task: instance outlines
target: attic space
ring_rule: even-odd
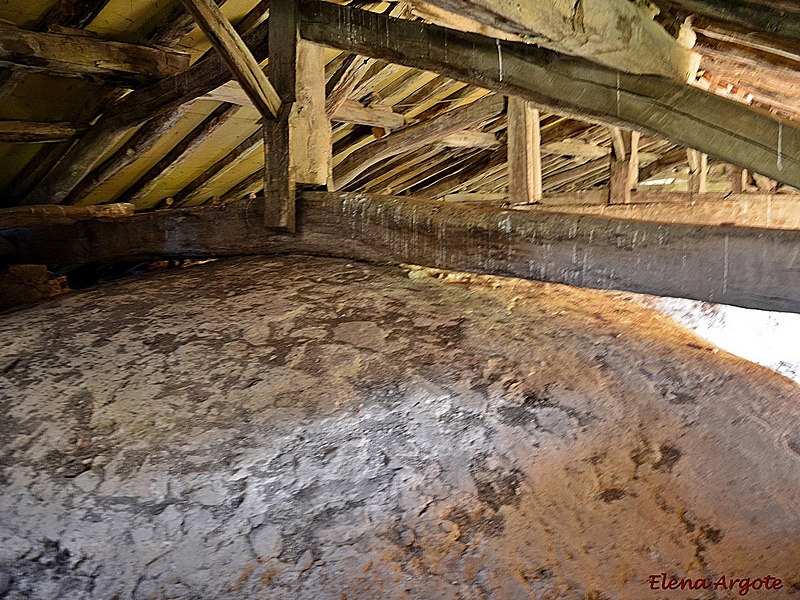
[[[790,328],[800,305],[800,9],[792,0],[385,0],[6,0],[0,11],[0,600],[86,600],[231,599],[693,600],[800,597],[800,366]],[[768,358],[746,337],[757,316],[791,345]]]

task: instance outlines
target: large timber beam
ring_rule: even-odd
[[[0,239],[10,251],[10,262],[34,264],[56,264],[294,252],[325,254],[356,259],[418,264],[432,267],[504,275],[602,289],[613,289],[718,302],[760,309],[800,312],[800,231],[657,224],[587,216],[475,208],[449,203],[366,195],[307,192],[298,197],[297,234],[264,231],[262,218],[265,205],[261,199],[211,207],[150,212],[108,222],[94,221],[77,225],[0,231]]]
[[[71,77],[92,77],[126,86],[139,87],[185,70],[189,64],[189,56],[185,53],[162,49],[107,41],[85,35],[34,32],[5,24],[0,24],[0,66]]]
[[[522,2],[510,0],[429,0],[432,4],[460,16],[468,16],[486,25],[530,40],[539,45],[564,53],[583,57],[631,73],[660,75],[685,82],[696,68],[697,60],[687,48],[681,45],[653,20],[653,14],[644,9],[644,3],[625,0],[551,0],[547,2]]]
[[[67,196],[98,163],[110,147],[115,147],[138,125],[166,114],[182,105],[203,95],[229,81],[231,77],[227,67],[217,53],[211,53],[181,73],[161,80],[145,88],[133,91],[106,111],[90,129],[69,151],[60,162],[23,200],[22,204],[62,203]],[[268,56],[268,21],[257,25],[243,38],[256,60],[262,60]]]
[[[301,35],[311,41],[348,51],[434,72],[531,101],[552,110],[667,138],[677,144],[697,149],[724,161],[764,175],[794,187],[800,187],[800,127],[765,112],[662,77],[633,75],[613,70],[579,58],[567,56],[531,45],[507,42],[415,22],[405,21],[330,3],[303,3],[301,7]]]

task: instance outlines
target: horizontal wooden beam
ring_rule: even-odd
[[[694,148],[720,159],[795,187],[800,187],[800,127],[765,112],[689,86],[656,76],[637,76],[603,67],[583,59],[563,55],[531,45],[500,41],[416,22],[405,21],[330,3],[303,3],[301,7],[301,34],[311,41],[348,51],[430,71],[529,100],[552,110],[663,137],[677,144]]]
[[[263,230],[264,199],[199,208],[149,212],[111,221],[4,231],[0,236],[12,250],[11,263],[59,264],[297,252],[339,256],[354,259],[417,264],[431,267],[512,276],[593,288],[622,290],[732,304],[757,309],[800,312],[800,231],[659,224],[581,215],[557,214],[467,207],[454,203],[354,194],[306,192],[298,198],[297,233],[293,235]]]
[[[234,78],[238,81],[261,115],[265,118],[272,118],[277,115],[281,105],[281,99],[245,43],[221,11],[213,0],[182,0],[185,7],[191,14],[230,70]]]
[[[86,131],[88,127],[69,123],[50,123],[19,121],[0,121],[0,143],[51,143],[69,140]]]
[[[170,50],[107,41],[89,36],[34,32],[5,24],[0,24],[0,66],[71,77],[92,77],[130,87],[138,87],[183,71],[189,66],[189,54]]]
[[[32,207],[16,207],[0,209],[0,230],[7,229],[37,227],[70,224],[81,221],[127,217],[134,214],[134,205],[126,203],[118,203],[96,206],[81,207],[50,205],[43,205]]]
[[[331,121],[379,127],[389,130],[399,129],[405,126],[405,120],[402,114],[393,112],[390,107],[365,107],[355,101],[346,101],[339,104],[331,117]],[[214,100],[254,108],[252,101],[244,92],[238,82],[231,81],[203,95],[200,99]]]
[[[60,162],[23,200],[23,204],[62,203],[67,196],[98,163],[110,147],[116,147],[136,126],[166,114],[183,104],[195,99],[229,81],[231,77],[227,67],[217,53],[211,53],[186,70],[174,76],[165,78],[147,87],[131,92],[105,112],[83,137],[73,146]],[[262,60],[268,56],[267,21],[257,25],[243,38],[256,60]]]

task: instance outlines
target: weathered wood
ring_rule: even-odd
[[[687,149],[687,158],[689,165],[689,170],[688,191],[694,193],[706,193],[708,180],[708,156],[693,149]]]
[[[501,113],[504,107],[503,97],[492,95],[479,100],[470,105],[450,110],[435,118],[409,127],[370,143],[351,154],[334,168],[334,181],[336,189],[340,189],[352,181],[362,172],[381,161],[400,153],[413,150],[441,139],[449,134],[468,128],[487,121]]]
[[[70,123],[49,123],[18,121],[0,121],[0,143],[51,143],[69,140],[84,132],[89,127]]]
[[[0,65],[32,71],[71,77],[91,77],[125,86],[138,87],[175,74],[186,69],[190,63],[188,55],[181,52],[102,40],[93,37],[35,32],[0,23]]]
[[[730,173],[731,179],[731,185],[732,193],[739,194],[743,192],[745,188],[745,171],[737,167],[733,167]]]
[[[465,131],[449,134],[438,143],[442,146],[454,148],[494,148],[499,146],[499,142],[493,133],[483,132],[471,130],[465,130]]]
[[[785,4],[778,8],[765,3],[740,0],[656,0],[656,4],[666,7],[678,7],[688,11],[713,17],[728,22],[733,22],[748,29],[762,32],[796,42],[800,41],[800,11],[795,3]]]
[[[609,148],[577,140],[566,140],[552,142],[542,146],[542,153],[545,154],[561,156],[571,156],[589,159],[594,159],[608,156],[611,151]]]
[[[134,205],[125,203],[118,203],[99,206],[83,207],[67,207],[55,205],[44,205],[32,207],[16,207],[0,209],[0,230],[19,228],[40,227],[44,226],[70,224],[83,221],[101,218],[107,219],[131,216],[134,212]]]
[[[213,0],[182,0],[185,7],[192,15],[250,99],[264,118],[271,118],[277,115],[281,104],[281,99],[244,42]]]
[[[107,181],[140,158],[146,153],[185,116],[193,103],[190,102],[182,105],[170,112],[149,121],[143,126],[118,150],[95,169],[73,189],[65,200],[65,204],[79,204]]]
[[[356,102],[347,101],[341,104],[336,111],[331,117],[331,121],[357,124],[375,127],[379,127],[387,131],[399,129],[405,126],[405,119],[403,115],[392,111],[391,108],[369,107],[371,108],[364,107]]]
[[[104,113],[90,129],[70,150],[56,167],[22,200],[23,204],[61,203],[70,192],[96,165],[109,147],[115,147],[135,127],[151,119],[161,116],[227,82],[231,75],[218,53],[212,53],[178,75],[166,78],[146,88],[133,91]],[[263,60],[268,55],[267,34],[268,23],[261,23],[253,28],[244,38],[256,60]]]
[[[332,176],[332,154],[331,125],[326,112],[325,79],[325,63],[323,47],[306,41],[299,41],[297,49],[296,96],[289,119],[292,177],[297,184],[305,184],[321,187],[327,186]]]
[[[558,112],[585,116],[593,120],[637,130],[646,134],[665,138],[677,144],[696,148],[727,162],[762,173],[793,187],[800,187],[800,129],[795,125],[753,108],[692,87],[654,76],[635,76],[605,68],[585,60],[561,55],[532,45],[490,40],[477,35],[456,32],[430,25],[393,19],[351,8],[324,3],[301,4],[301,34],[307,39],[341,49],[443,74],[450,77],[527,99]],[[778,155],[778,134],[782,134],[781,161]]]
[[[68,2],[56,2],[44,17],[38,24],[37,29],[41,31],[47,30],[51,27],[56,26],[81,29],[87,26],[100,12],[107,4],[109,0],[76,0]]]
[[[192,206],[201,203],[211,197],[211,188],[217,183],[218,179],[230,169],[234,168],[248,158],[263,145],[263,134],[260,129],[202,173],[173,197],[175,207],[186,206]]]
[[[217,108],[190,132],[131,186],[126,191],[122,198],[123,202],[128,202],[140,208],[150,208],[156,204],[152,200],[150,205],[145,205],[144,202],[163,180],[182,166],[187,159],[207,140],[236,114],[240,110],[238,106],[221,105]]]
[[[589,216],[464,207],[457,204],[356,194],[304,193],[299,200],[297,234],[269,233],[262,228],[264,205],[260,199],[211,207],[150,212],[108,222],[92,221],[82,225],[10,230],[0,234],[15,250],[11,262],[34,264],[74,264],[128,260],[201,257],[288,252],[316,253],[357,259],[409,263],[432,267],[504,275],[603,289],[613,289],[725,303],[759,309],[800,312],[800,253],[800,231],[657,224]]]
[[[295,230],[295,183],[291,175],[290,148],[290,129],[288,115],[275,120],[265,119],[263,125],[265,160],[265,166],[263,176],[264,201],[266,205],[263,223],[265,227],[284,228],[291,232]],[[285,109],[281,112],[289,113]]]
[[[336,73],[334,78],[326,88],[326,111],[333,121],[333,115],[338,113],[340,109],[345,103],[350,95],[376,61],[372,59],[351,55],[346,61],[341,73]]]
[[[270,0],[270,7],[269,46],[270,46],[269,79],[283,103],[291,103],[295,101],[296,84],[297,49],[298,31],[298,16],[296,0]]]
[[[656,74],[686,82],[695,65],[691,52],[679,44],[656,23],[640,4],[622,0],[605,0],[601,2],[588,2],[569,0],[552,0],[548,2],[519,2],[508,0],[429,0],[432,4],[456,14],[465,15],[492,27],[533,40],[540,45],[564,53],[583,57],[628,72],[640,74]]]
[[[639,153],[638,149],[639,137],[638,132],[622,131],[614,126],[611,130],[613,151],[611,155],[609,186],[609,203],[627,204],[631,202],[631,192],[635,190],[638,185],[639,177]]]
[[[527,101],[514,97],[508,97],[508,193],[510,202],[519,203],[536,203],[542,198],[542,177],[540,113]]]

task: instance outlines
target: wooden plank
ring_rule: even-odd
[[[304,38],[340,49],[389,60],[408,66],[432,71],[528,100],[557,112],[587,117],[592,120],[637,130],[645,134],[666,138],[674,143],[698,149],[726,162],[761,173],[793,187],[800,187],[800,127],[759,110],[698,89],[655,76],[636,76],[606,68],[579,58],[565,56],[531,45],[492,40],[476,35],[457,32],[430,25],[393,19],[347,7],[323,3],[301,4],[301,32]]]
[[[97,164],[109,147],[116,147],[131,130],[142,123],[170,112],[185,103],[195,99],[230,80],[230,73],[218,53],[212,53],[193,65],[186,71],[164,79],[146,88],[133,91],[105,112],[83,137],[75,144],[56,167],[22,200],[22,204],[62,203],[69,193]],[[261,23],[253,28],[244,38],[256,60],[263,60],[268,55],[267,23]]]
[[[34,264],[84,263],[173,258],[188,258],[283,252],[300,252],[512,276],[601,289],[612,289],[725,303],[757,309],[800,312],[800,231],[660,224],[591,216],[465,207],[458,204],[355,194],[304,192],[299,199],[297,233],[266,232],[262,227],[264,204],[259,199],[210,207],[149,212],[114,221],[3,231],[0,235],[14,250],[10,262]]]
[[[281,103],[281,99],[244,42],[213,0],[181,0],[210,41],[261,115],[265,118],[271,118],[277,116]]]
[[[508,97],[508,190],[509,201],[516,203],[536,203],[542,198],[542,175],[540,113],[529,102],[515,97]]]
[[[44,205],[33,207],[16,207],[0,209],[0,230],[9,229],[39,227],[55,225],[72,224],[77,222],[101,218],[107,219],[131,216],[134,212],[134,205],[126,203],[118,203],[98,206],[84,207],[67,207],[55,205]]]
[[[350,155],[333,169],[335,189],[340,189],[352,181],[362,172],[381,161],[400,153],[413,150],[437,141],[450,134],[487,121],[501,113],[504,107],[503,97],[491,95],[477,101],[470,105],[450,110],[435,118],[409,127],[370,143]]]
[[[86,131],[89,127],[70,123],[49,123],[18,121],[0,121],[0,143],[51,143],[69,140]]]
[[[84,36],[34,32],[5,24],[0,24],[0,65],[35,72],[72,77],[91,77],[129,87],[138,87],[175,74],[186,69],[189,64],[189,56],[182,52],[107,41],[92,37]]]

